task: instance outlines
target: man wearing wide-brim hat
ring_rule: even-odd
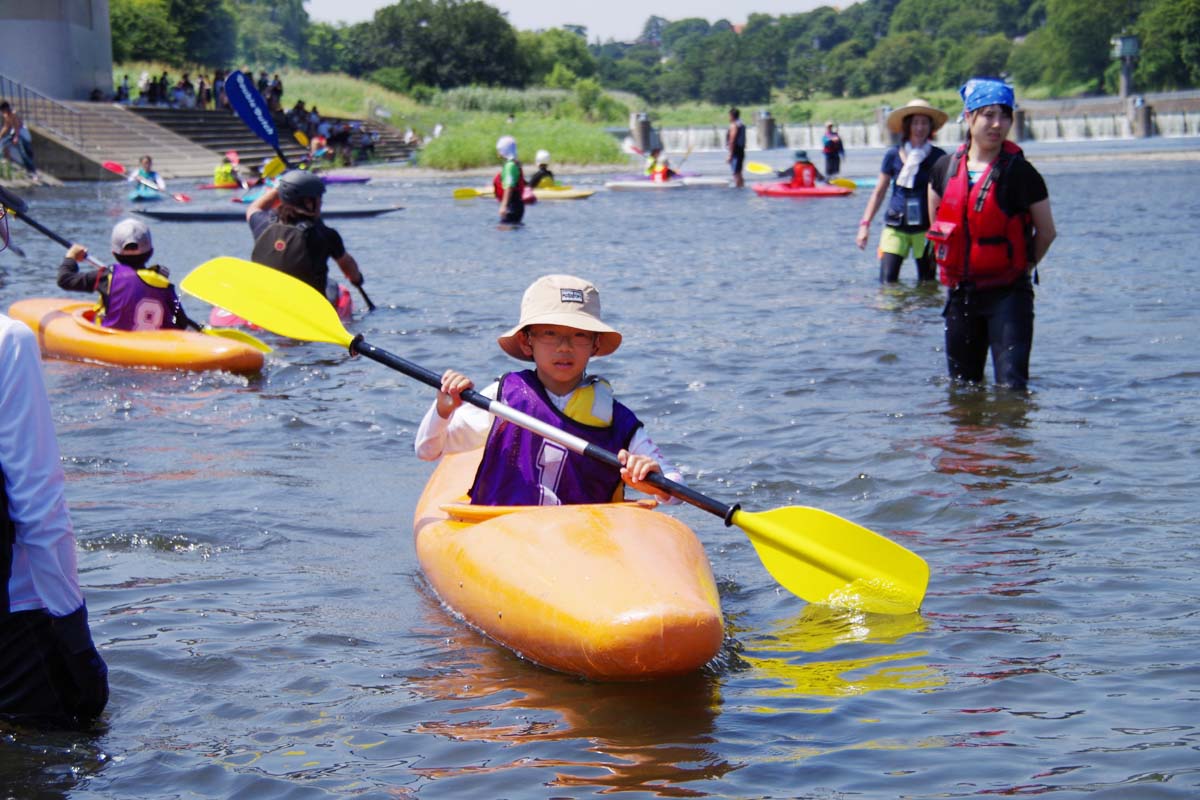
[[[876,211],[883,207],[885,226],[879,241],[880,282],[885,283],[897,282],[903,261],[910,255],[916,260],[919,281],[936,279],[935,263],[924,233],[929,227],[927,188],[932,167],[945,152],[931,141],[936,132],[948,119],[949,115],[922,99],[914,99],[887,115],[887,123],[889,131],[900,135],[900,143],[889,148],[884,154],[876,187],[870,196],[856,235],[856,244],[863,250],[869,238],[870,226]],[[891,196],[884,204],[890,188]]]

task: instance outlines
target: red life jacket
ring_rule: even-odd
[[[1011,216],[1001,208],[997,198],[997,184],[1004,172],[1016,159],[1023,158],[1021,148],[1009,141],[1004,141],[1001,153],[974,185],[970,187],[966,159],[967,144],[962,145],[951,158],[945,190],[935,220],[926,235],[934,244],[934,255],[939,267],[939,281],[952,288],[968,283],[978,289],[995,288],[1013,284],[1025,274],[1029,266],[1030,239],[1032,233],[1031,216],[1027,210]]]
[[[504,188],[502,184],[502,171],[494,175],[493,184],[494,197],[498,200],[503,199]],[[523,172],[523,168],[519,172],[519,177],[517,185],[514,190],[514,196],[523,197],[525,193],[525,189],[527,184]]]
[[[790,186],[796,187],[811,187],[815,185],[816,181],[816,167],[810,162],[796,162],[793,167],[793,174]]]

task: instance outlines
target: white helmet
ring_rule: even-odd
[[[517,156],[517,144],[515,139],[510,135],[504,135],[499,138],[496,143],[496,150],[501,156],[507,159],[515,159]]]
[[[536,163],[541,165],[550,163],[550,153],[544,149],[539,149],[536,154]]]

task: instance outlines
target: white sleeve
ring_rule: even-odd
[[[415,437],[414,446],[418,459],[429,461],[436,460],[444,454],[468,451],[484,445],[492,424],[493,416],[482,409],[466,403],[457,408],[448,419],[443,419],[436,411],[436,398],[422,420]],[[497,381],[480,392],[491,400],[496,398],[499,386]]]
[[[9,587],[12,611],[46,608],[53,616],[64,616],[78,609],[84,601],[78,585],[74,534],[64,494],[65,481],[38,352],[37,341],[28,327],[0,314],[0,462],[8,498],[8,513],[15,527],[12,574]]]

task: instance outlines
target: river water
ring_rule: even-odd
[[[260,377],[127,370],[56,361],[45,363],[95,638],[111,669],[112,700],[99,726],[81,734],[0,723],[0,798],[433,798],[688,797],[941,798],[1052,793],[1057,797],[1190,798],[1200,795],[1200,671],[1197,667],[1200,373],[1195,351],[1200,163],[1196,140],[1029,146],[1048,183],[1060,234],[1041,271],[1030,396],[950,385],[945,376],[938,290],[915,286],[911,262],[896,287],[880,288],[874,256],[853,247],[866,192],[849,199],[791,200],[720,190],[612,194],[530,207],[523,230],[497,230],[491,201],[453,202],[452,188],[482,182],[379,177],[364,187],[331,187],[327,206],[402,203],[400,214],[337,225],[362,266],[378,310],[349,324],[371,342],[437,371],[454,365],[484,382],[511,366],[493,342],[516,319],[521,291],[545,272],[584,274],[601,286],[606,318],[626,334],[620,352],[595,362],[697,489],[754,511],[799,504],[824,508],[897,540],[929,561],[932,582],[921,613],[892,618],[812,607],[775,585],[741,531],[689,506],[669,510],[696,530],[712,560],[729,632],[720,657],[691,678],[645,685],[597,685],[532,667],[454,620],[425,585],[412,550],[411,513],[431,467],[413,457],[412,436],[432,393],[410,379],[331,345],[281,342]],[[125,208],[123,186],[81,184],[27,194],[35,219],[100,251]],[[158,258],[179,278],[208,257],[249,254],[250,236],[241,224],[154,224]],[[14,220],[12,229],[28,260],[0,253],[0,302],[57,293],[53,276],[63,250]],[[851,152],[845,175],[874,175],[880,151]],[[686,167],[717,175],[720,158],[701,152]],[[751,155],[783,166],[783,152]],[[601,175],[571,181],[599,187]]]

